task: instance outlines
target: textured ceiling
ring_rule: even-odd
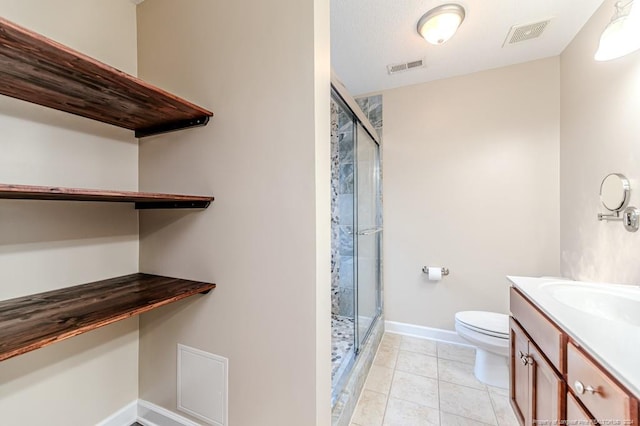
[[[331,32],[332,66],[338,76],[352,94],[356,95],[435,80],[538,59],[559,55],[604,0],[470,0],[458,1],[466,10],[466,18],[456,35],[448,42],[439,46],[430,45],[419,36],[416,30],[417,21],[428,10],[447,1],[427,0],[331,0]],[[512,25],[520,25],[550,19],[552,20],[540,38],[502,47],[506,37]],[[427,66],[389,76],[385,67],[389,64],[412,61],[423,58]],[[599,40],[593,40],[594,53]]]

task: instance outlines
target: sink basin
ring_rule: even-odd
[[[640,288],[636,286],[613,285],[605,284],[598,285],[586,284],[575,284],[559,282],[543,284],[543,291],[548,292],[551,297],[564,305],[594,316],[613,321],[621,322],[640,327]]]

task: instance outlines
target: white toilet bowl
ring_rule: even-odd
[[[509,317],[504,314],[480,311],[463,311],[455,314],[455,328],[457,333],[476,347],[476,357],[474,371],[476,378],[486,384],[503,388],[508,388],[509,377],[508,366],[509,344]]]

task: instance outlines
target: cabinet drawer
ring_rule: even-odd
[[[586,411],[571,393],[567,392],[567,402],[566,400],[567,408],[567,425],[596,425],[595,421],[591,418],[590,414]]]
[[[564,355],[564,334],[516,290],[513,286],[510,290],[510,309],[513,316],[546,356],[552,365],[561,373],[565,374]]]
[[[608,421],[618,421],[635,422],[630,424],[636,424],[637,418],[637,408],[636,401],[628,395],[626,391],[617,385],[598,365],[593,362],[577,347],[569,341],[567,353],[567,382],[579,400],[597,420]],[[593,388],[591,392],[589,387]]]

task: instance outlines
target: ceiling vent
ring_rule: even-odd
[[[396,64],[387,65],[388,74],[392,75],[401,72],[424,67],[423,59],[419,59],[414,61]]]
[[[528,24],[512,26],[503,44],[503,47],[525,41],[540,37],[549,24],[551,20],[547,20]]]

